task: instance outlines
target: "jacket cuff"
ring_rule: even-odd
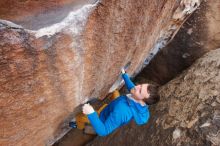
[[[87,115],[89,119],[98,117],[97,111],[96,113],[94,110],[94,112]]]

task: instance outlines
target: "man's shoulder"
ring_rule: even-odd
[[[126,107],[128,107],[128,103],[127,98],[125,95],[123,95],[119,96],[116,100],[117,100],[116,105],[117,106],[121,106],[125,108]]]

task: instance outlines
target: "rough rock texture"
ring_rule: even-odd
[[[216,50],[212,51],[196,61],[191,67],[176,78],[160,88],[161,101],[155,106],[151,107],[151,118],[149,123],[144,126],[137,126],[133,123],[118,130],[109,136],[104,138],[98,137],[87,146],[113,146],[111,145],[118,146],[124,145],[133,146],[144,146],[148,145],[153,146],[157,145],[160,146],[196,146],[194,145],[203,146],[220,146],[220,49]]]
[[[220,22],[220,1],[214,0],[208,0],[202,2],[200,7],[190,16],[180,29],[179,31],[172,41],[166,47],[161,50],[144,70],[141,76],[147,76],[147,78],[156,82],[160,84],[164,84],[173,78],[183,70],[190,66],[193,62],[204,54],[209,51],[220,47],[220,28],[219,30]]]
[[[68,0],[64,1],[23,1],[1,0],[0,14],[1,18],[0,23],[0,114],[0,145],[15,145],[19,146],[32,145],[50,145],[62,136],[68,129],[67,123],[74,116],[73,111],[80,103],[93,97],[103,97],[108,93],[109,89],[118,77],[120,70],[127,62],[131,61],[131,65],[128,72],[133,75],[137,74],[141,69],[151,50],[155,53],[159,48],[164,46],[175,34],[183,22],[199,5],[201,1],[195,0],[162,0],[158,1],[146,0],[122,0],[84,1],[72,1]]]
[[[0,18],[3,19],[14,22],[15,23],[21,25],[25,28],[36,30],[46,26],[48,26],[61,21],[72,11],[82,6],[83,4],[90,3],[94,2],[96,0],[51,0],[47,1],[41,0],[1,0],[0,3]]]

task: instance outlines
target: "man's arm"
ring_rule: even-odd
[[[134,83],[131,81],[127,73],[123,72],[122,73],[122,78],[124,79],[125,83],[126,86],[130,93],[131,89],[133,89],[135,87]]]
[[[109,134],[119,127],[124,123],[127,118],[125,118],[126,116],[126,114],[123,115],[123,112],[117,111],[113,111],[106,120],[105,122],[102,122],[98,116],[97,112],[94,112],[88,115],[87,115],[90,122],[93,127],[98,135],[101,136],[105,136]]]

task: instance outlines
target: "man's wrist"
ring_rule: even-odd
[[[88,111],[87,115],[91,114],[95,112],[93,108],[91,111]]]
[[[93,112],[85,115],[90,116],[92,116],[97,113],[95,111]]]

